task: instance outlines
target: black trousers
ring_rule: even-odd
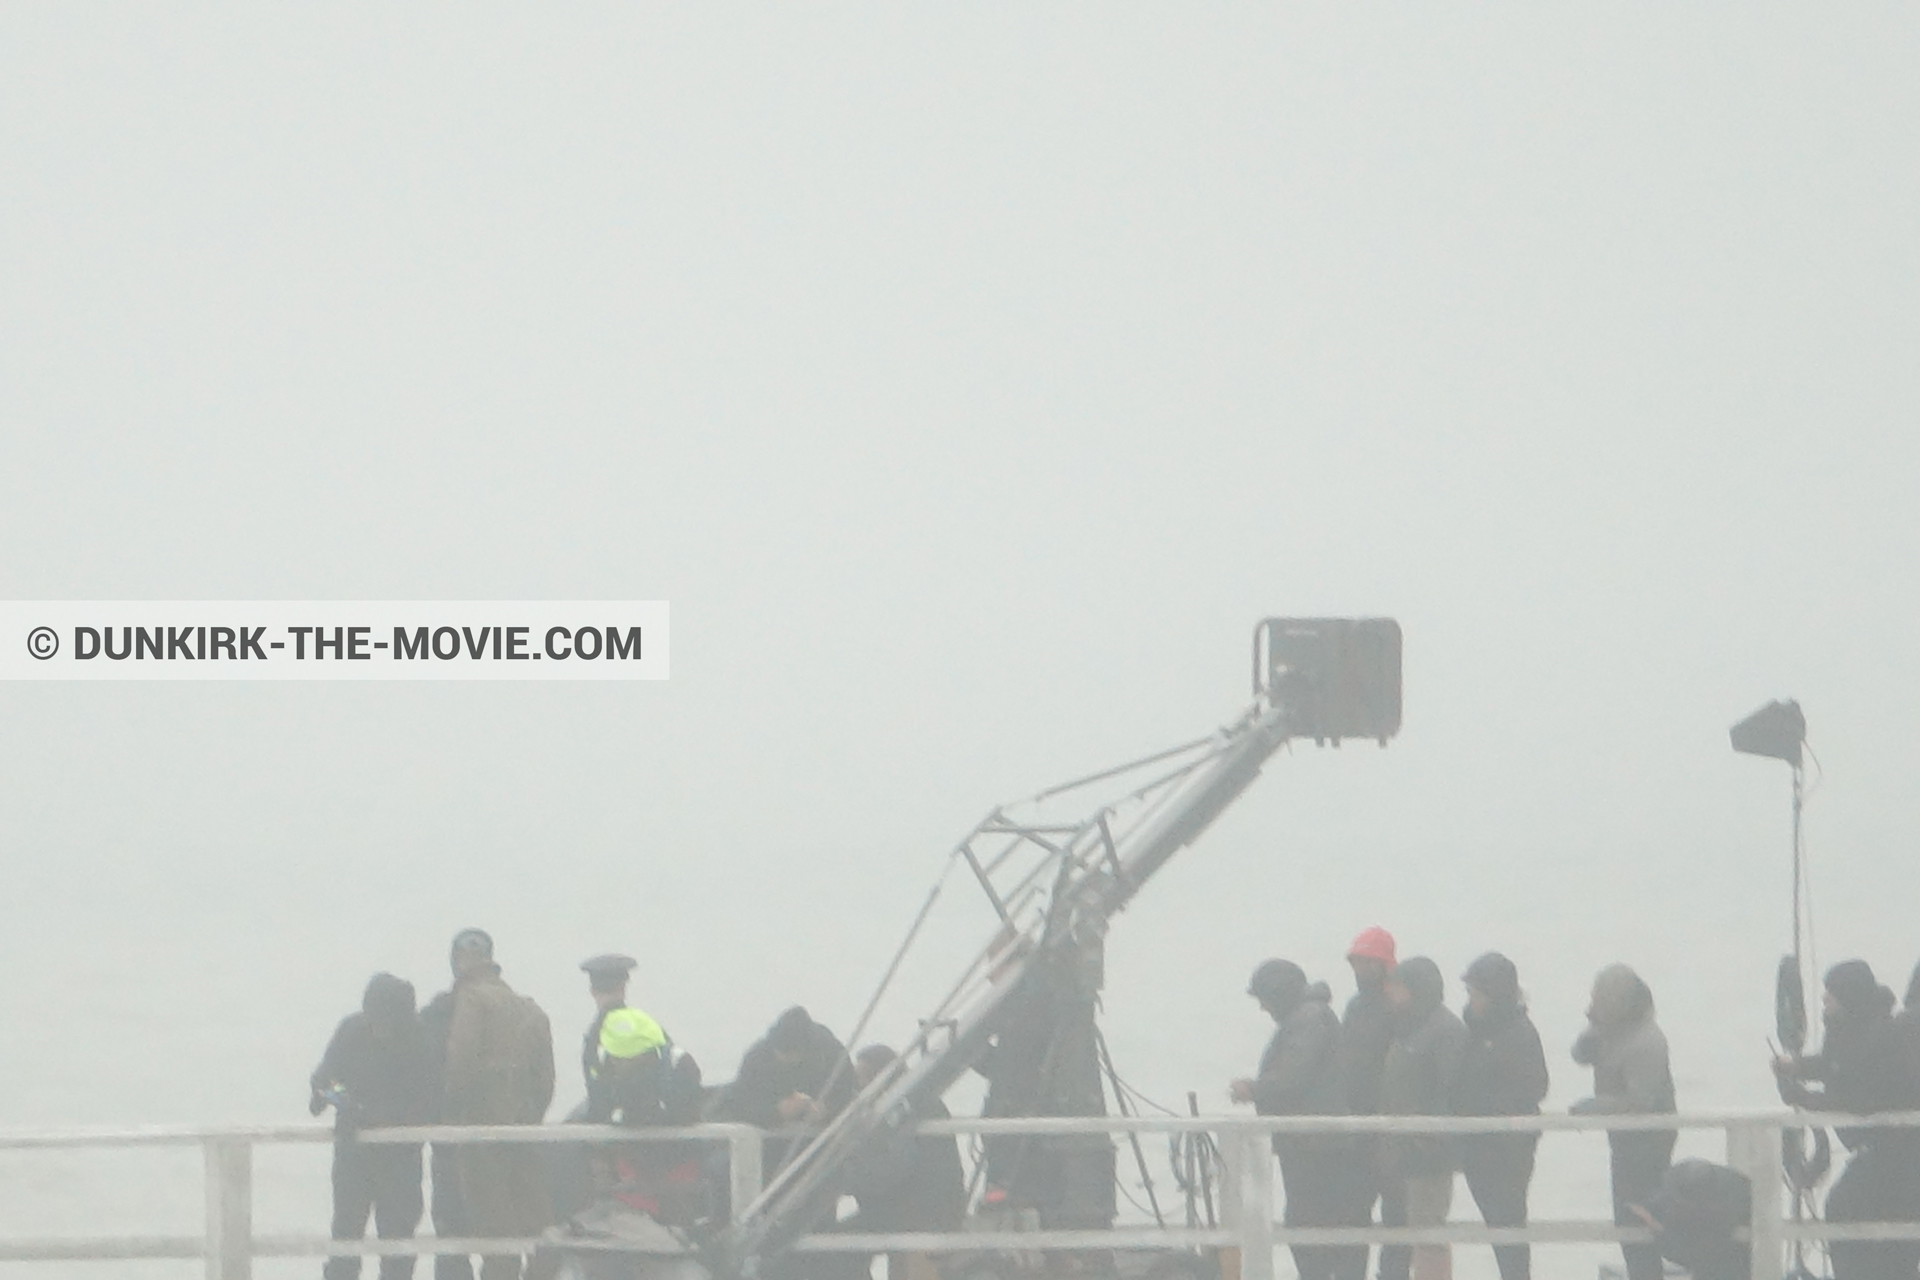
[[[1280,1154],[1281,1179],[1285,1195],[1284,1225],[1291,1227],[1362,1227],[1370,1221],[1371,1203],[1362,1208],[1356,1189],[1360,1168],[1349,1151],[1330,1146],[1299,1151],[1288,1149]],[[1290,1247],[1300,1280],[1363,1280],[1368,1250],[1366,1246],[1295,1246]]]
[[[1538,1134],[1485,1134],[1463,1136],[1458,1147],[1464,1179],[1487,1227],[1519,1227],[1527,1223],[1529,1185],[1533,1174]],[[1530,1247],[1524,1244],[1496,1245],[1493,1249],[1501,1280],[1530,1280]]]
[[[1920,1150],[1898,1139],[1873,1143],[1854,1153],[1827,1195],[1824,1212],[1830,1222],[1912,1222],[1920,1217]],[[1836,1280],[1912,1280],[1920,1270],[1920,1241],[1833,1241],[1829,1248]]]
[[[458,1145],[436,1145],[432,1146],[430,1163],[432,1178],[431,1217],[436,1236],[451,1238],[466,1235],[456,1160]],[[434,1280],[473,1280],[474,1274],[470,1256],[441,1254],[434,1258]]]
[[[1373,1174],[1371,1195],[1380,1196],[1380,1226],[1405,1226],[1407,1222],[1407,1188],[1400,1178],[1380,1178],[1379,1174]],[[1413,1244],[1381,1244],[1380,1249],[1380,1280],[1406,1280],[1413,1270]],[[1367,1205],[1367,1217],[1373,1217],[1373,1204]]]
[[[1630,1210],[1631,1205],[1644,1205],[1656,1192],[1670,1164],[1676,1136],[1672,1131],[1624,1131],[1609,1133],[1612,1198],[1616,1225],[1638,1227],[1644,1225]],[[1622,1244],[1622,1252],[1629,1280],[1662,1280],[1664,1270],[1659,1247],[1655,1244]]]
[[[411,1239],[423,1214],[421,1149],[417,1146],[364,1145],[348,1141],[334,1144],[332,1174],[333,1210],[330,1236],[336,1240],[360,1240],[371,1215],[380,1239]],[[362,1260],[358,1255],[333,1255],[323,1265],[324,1280],[352,1280],[360,1275]],[[378,1267],[381,1280],[407,1280],[413,1274],[415,1259],[410,1256],[385,1256]]]
[[[1666,1257],[1687,1270],[1692,1280],[1746,1280],[1750,1273],[1750,1250],[1746,1244],[1729,1242],[1705,1247],[1696,1246],[1667,1247],[1663,1250]]]

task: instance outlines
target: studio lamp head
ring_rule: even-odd
[[[1770,702],[1732,727],[1730,731],[1731,744],[1736,752],[1784,760],[1797,770],[1801,767],[1806,728],[1805,718],[1796,700]]]

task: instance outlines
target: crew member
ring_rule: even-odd
[[[1396,964],[1396,941],[1386,929],[1376,926],[1361,931],[1350,945],[1347,957],[1357,987],[1342,1016],[1341,1074],[1346,1084],[1348,1110],[1355,1115],[1377,1115],[1382,1071],[1394,1031],[1393,1011],[1384,987]],[[1378,1202],[1381,1226],[1405,1226],[1405,1217],[1397,1186],[1378,1181],[1377,1136],[1361,1136],[1354,1141],[1357,1175],[1352,1188],[1355,1222],[1370,1226]],[[1405,1276],[1406,1261],[1397,1253],[1399,1271]]]
[[[625,955],[608,953],[590,957],[578,966],[588,977],[590,994],[596,1008],[595,1016],[583,1036],[581,1062],[585,1087],[591,1096],[596,1071],[602,1052],[600,1036],[603,1021],[610,1010],[626,1006],[629,975],[639,962]]]
[[[1260,1115],[1340,1115],[1347,1111],[1345,1084],[1340,1075],[1340,1024],[1330,1007],[1330,994],[1324,984],[1309,986],[1304,971],[1290,961],[1270,958],[1255,970],[1246,989],[1277,1026],[1260,1060],[1256,1077],[1235,1080],[1229,1089],[1232,1102],[1253,1105]],[[1290,1227],[1357,1226],[1352,1140],[1337,1134],[1275,1135],[1271,1144],[1279,1160],[1285,1196],[1284,1224]],[[1364,1246],[1295,1246],[1291,1248],[1300,1280],[1362,1280],[1368,1253]]]
[[[834,1118],[855,1096],[855,1072],[845,1047],[827,1027],[814,1021],[804,1007],[794,1006],[783,1012],[763,1037],[745,1052],[734,1081],[724,1089],[714,1110],[716,1119],[751,1124],[763,1129],[792,1131],[796,1126],[819,1127]],[[771,1273],[770,1280],[853,1280],[863,1260],[856,1255],[790,1255]],[[772,1179],[806,1139],[772,1135],[763,1143],[763,1170]],[[810,1230],[831,1227],[839,1189],[835,1184],[822,1187],[819,1199],[798,1215]],[[713,1189],[716,1199],[723,1199],[727,1185],[718,1179]],[[721,1205],[721,1213],[731,1212],[731,1206]]]
[[[1461,1014],[1468,1033],[1454,1109],[1463,1116],[1537,1115],[1550,1083],[1542,1043],[1522,997],[1516,965],[1500,952],[1489,952],[1476,959],[1462,975],[1469,998]],[[1488,1227],[1525,1226],[1538,1132],[1461,1134],[1458,1145],[1465,1182]],[[1501,1280],[1530,1280],[1530,1247],[1525,1244],[1493,1246]]]
[[[813,1020],[804,1007],[794,1006],[782,1013],[762,1039],[749,1048],[719,1108],[723,1118],[767,1128],[822,1124],[838,1113],[855,1095],[854,1070],[845,1048],[829,1029]],[[768,1165],[769,1174],[778,1165],[777,1159]]]
[[[1444,1004],[1444,980],[1437,964],[1424,956],[1398,963],[1385,988],[1395,1011],[1396,1030],[1382,1073],[1380,1111],[1390,1115],[1444,1115],[1452,1112],[1467,1035],[1463,1022]],[[1452,1143],[1447,1135],[1391,1134],[1378,1146],[1382,1183],[1399,1187],[1407,1226],[1436,1227],[1445,1224],[1451,1202],[1456,1162]],[[1387,1280],[1403,1280],[1402,1259],[1408,1259],[1414,1280],[1451,1280],[1451,1250],[1447,1244],[1412,1245],[1410,1256],[1403,1248],[1383,1248],[1380,1275]]]
[[[1901,1028],[1893,1019],[1894,994],[1878,982],[1866,961],[1852,959],[1833,966],[1824,978],[1821,1052],[1801,1059],[1777,1058],[1774,1065],[1782,1100],[1797,1107],[1862,1114],[1920,1109],[1920,1091]],[[1833,1222],[1908,1222],[1920,1216],[1920,1144],[1916,1130],[1847,1126],[1836,1131],[1852,1155],[1826,1197],[1826,1218]],[[1833,1241],[1829,1247],[1836,1280],[1875,1280],[1912,1275],[1920,1264],[1920,1243],[1904,1241]]]
[[[913,1135],[890,1129],[884,1139],[852,1166],[844,1189],[856,1198],[857,1212],[837,1224],[837,1230],[862,1233],[957,1232],[962,1227],[967,1193],[957,1137],[953,1135]],[[898,1058],[891,1047],[875,1043],[862,1048],[854,1058],[857,1088],[863,1091]],[[887,1280],[908,1280],[912,1276],[938,1277],[938,1269],[926,1254],[889,1253]],[[951,1119],[951,1113],[937,1095],[914,1099],[907,1112],[910,1124]]]
[[[638,964],[633,958],[616,954],[601,954],[582,961],[578,967],[588,976],[590,996],[596,1011],[583,1036],[580,1059],[585,1095],[565,1117],[566,1123],[586,1123],[602,1051],[599,1034],[608,1011],[625,1006],[629,972]],[[603,1169],[606,1161],[596,1158],[591,1147],[555,1143],[543,1150],[555,1218],[568,1219],[588,1205],[596,1196],[596,1171]]]
[[[825,1124],[855,1097],[854,1071],[845,1047],[829,1029],[813,1020],[804,1007],[793,1006],[781,1014],[764,1036],[745,1052],[734,1081],[725,1088],[715,1109],[715,1118],[775,1130]],[[763,1147],[763,1167],[769,1179],[779,1170],[794,1147],[793,1138],[769,1137]],[[821,1216],[830,1217],[834,1206],[830,1200],[821,1207]]]
[[[483,931],[469,928],[456,936],[450,953],[454,979],[443,1078],[443,1117],[448,1123],[466,1125],[534,1124],[542,1121],[555,1087],[553,1047],[549,1022],[536,1003],[510,989],[493,959],[493,939]],[[455,1155],[465,1227],[477,1237],[525,1237],[539,1235],[551,1221],[551,1205],[538,1150],[499,1142],[462,1144]],[[516,1254],[491,1254],[482,1259],[481,1280],[519,1280],[523,1260]]]
[[[411,1239],[423,1213],[421,1145],[417,1144],[364,1144],[353,1141],[358,1130],[387,1126],[423,1124],[431,1117],[434,1070],[425,1033],[416,1015],[413,985],[391,974],[379,972],[367,983],[361,1009],[341,1021],[310,1080],[310,1112],[318,1116],[329,1104],[335,1108],[335,1141],[332,1165],[333,1215],[331,1234],[334,1240],[360,1240],[371,1213],[380,1239]],[[330,1256],[323,1268],[325,1280],[354,1280],[361,1272],[361,1257],[346,1254]],[[413,1255],[386,1255],[379,1264],[380,1280],[407,1280],[414,1271]]]
[[[1593,1067],[1595,1094],[1571,1107],[1574,1114],[1655,1114],[1675,1112],[1676,1102],[1666,1038],[1655,1021],[1653,996],[1647,984],[1630,967],[1620,963],[1602,970],[1594,980],[1586,1027],[1573,1046],[1573,1061]],[[1676,1134],[1674,1130],[1608,1131],[1612,1193],[1616,1224],[1637,1227],[1642,1220],[1633,1210],[1655,1195],[1670,1165]],[[1661,1280],[1663,1269],[1659,1245],[1634,1243],[1621,1245],[1629,1280]]]
[[[635,1008],[619,1007],[606,1011],[599,1021],[598,1058],[586,1104],[586,1121],[641,1129],[689,1123],[685,1069],[691,1068],[693,1095],[698,1097],[698,1068],[687,1055],[676,1054],[670,1039],[655,1019]],[[629,1143],[613,1149],[601,1171],[611,1197],[662,1222],[685,1224],[699,1217],[702,1198],[699,1151],[677,1141]]]
[[[1674,1163],[1663,1177],[1657,1192],[1642,1205],[1630,1206],[1637,1217],[1655,1234],[1656,1246],[1666,1258],[1684,1267],[1692,1280],[1743,1280],[1751,1274],[1751,1254],[1749,1244],[1734,1239],[1734,1232],[1751,1224],[1751,1190],[1748,1178],[1728,1167],[1692,1157]]]

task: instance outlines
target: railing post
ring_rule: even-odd
[[[742,1220],[748,1208],[761,1193],[763,1178],[763,1136],[757,1128],[746,1125],[735,1125],[729,1139],[729,1178],[731,1219],[736,1222]]]
[[[1235,1133],[1228,1131],[1214,1134],[1221,1164],[1218,1207],[1219,1223],[1225,1229],[1237,1229],[1240,1222],[1241,1187],[1244,1180],[1242,1150]]]
[[[1274,1163],[1270,1133],[1249,1127],[1235,1134],[1233,1144],[1238,1150],[1237,1230],[1240,1237],[1240,1280],[1274,1280]]]
[[[208,1138],[203,1144],[205,1183],[205,1274],[208,1280],[251,1280],[252,1241],[251,1220],[251,1147],[248,1139],[236,1137]]]
[[[1747,1177],[1750,1183],[1751,1280],[1779,1280],[1783,1265],[1781,1136],[1779,1128],[1771,1121],[1745,1121],[1727,1126],[1727,1153],[1729,1165]]]

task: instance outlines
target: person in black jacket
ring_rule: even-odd
[[[822,1124],[842,1110],[855,1094],[854,1070],[845,1048],[829,1029],[813,1020],[804,1007],[794,1006],[782,1013],[763,1038],[748,1049],[732,1084],[728,1086],[719,1108],[720,1118],[772,1128]]]
[[[827,1027],[814,1021],[805,1008],[796,1005],[783,1012],[764,1036],[745,1053],[734,1081],[722,1090],[714,1119],[751,1124],[766,1129],[818,1128],[836,1116],[856,1096],[854,1069],[845,1047]],[[798,1254],[783,1259],[771,1275],[780,1280],[848,1280],[858,1256]],[[804,1144],[804,1138],[769,1137],[763,1145],[764,1172],[769,1181]],[[837,1198],[837,1188],[828,1188],[819,1203],[809,1211],[811,1223],[830,1227]],[[726,1182],[719,1181],[714,1198],[720,1199]]]
[[[1522,1000],[1516,965],[1501,953],[1489,952],[1476,959],[1462,975],[1469,996],[1461,1017],[1468,1032],[1453,1107],[1458,1115],[1537,1115],[1550,1083],[1542,1043]],[[1523,1226],[1526,1222],[1528,1191],[1534,1167],[1538,1133],[1491,1133],[1460,1136],[1457,1148],[1464,1180],[1489,1227]],[[1530,1248],[1524,1244],[1494,1246],[1501,1280],[1529,1280]]]
[[[1378,1112],[1382,1071],[1394,1031],[1394,1013],[1386,992],[1386,983],[1396,964],[1395,938],[1385,929],[1375,925],[1362,931],[1350,944],[1347,959],[1355,977],[1356,989],[1342,1016],[1341,1074],[1346,1083],[1349,1113],[1368,1116]],[[1357,1171],[1352,1190],[1356,1202],[1350,1211],[1361,1225],[1372,1224],[1375,1204],[1379,1204],[1381,1226],[1405,1226],[1405,1213],[1397,1185],[1378,1181],[1377,1137],[1356,1138],[1354,1145]],[[1397,1264],[1404,1277],[1406,1264],[1403,1259]]]
[[[1893,994],[1877,981],[1866,961],[1850,960],[1831,967],[1824,980],[1824,1034],[1820,1053],[1800,1059],[1778,1058],[1774,1064],[1782,1100],[1796,1106],[1869,1115],[1875,1112],[1920,1109],[1920,1087],[1902,1030],[1892,1017]],[[1920,1135],[1913,1130],[1860,1126],[1837,1130],[1852,1155],[1826,1198],[1826,1217],[1833,1222],[1906,1222],[1920,1218]],[[1833,1241],[1829,1248],[1836,1280],[1873,1280],[1913,1276],[1920,1265],[1920,1243],[1901,1241]]]
[[[1094,1116],[1105,1114],[1105,1088],[1095,1016],[1095,992],[1083,967],[1046,964],[1030,969],[1006,999],[991,1038],[970,1064],[989,1083],[981,1112],[986,1117]],[[983,1136],[984,1181],[980,1209],[994,1215],[1036,1212],[1043,1229],[1106,1229],[1115,1217],[1114,1145],[1105,1134],[1005,1135]]]
[[[1692,1280],[1743,1280],[1751,1274],[1751,1252],[1748,1243],[1736,1241],[1733,1233],[1751,1223],[1750,1180],[1733,1169],[1691,1157],[1673,1164],[1663,1177],[1657,1191],[1642,1205],[1632,1206],[1642,1223],[1654,1232],[1661,1255],[1685,1268]]]
[[[602,1060],[601,1030],[608,1012],[627,1006],[627,994],[631,973],[638,963],[633,957],[613,953],[592,956],[578,965],[589,981],[589,995],[595,1006],[595,1014],[583,1035],[581,1057],[583,1083],[591,1095],[595,1078]]]
[[[367,983],[360,1012],[348,1015],[337,1028],[310,1080],[310,1112],[317,1116],[330,1104],[336,1114],[332,1174],[333,1208],[331,1235],[334,1240],[359,1240],[371,1214],[381,1239],[411,1239],[423,1213],[421,1146],[417,1144],[361,1144],[352,1139],[360,1129],[425,1123],[430,1118],[433,1086],[432,1061],[426,1037],[416,1015],[414,987],[390,973],[378,973]],[[325,1280],[352,1280],[362,1269],[359,1255],[334,1255],[323,1265]],[[382,1280],[406,1280],[415,1269],[413,1256],[384,1256],[378,1269]]]
[[[745,1052],[734,1081],[722,1090],[713,1119],[751,1124],[766,1129],[791,1129],[797,1126],[818,1127],[839,1113],[855,1095],[854,1071],[845,1047],[829,1029],[813,1020],[804,1007],[793,1006],[782,1013],[765,1035]],[[794,1148],[790,1138],[768,1138],[763,1153],[765,1176],[772,1178]]]
[[[1396,1032],[1382,1074],[1380,1109],[1386,1115],[1444,1115],[1452,1113],[1467,1034],[1461,1020],[1444,1005],[1444,981],[1437,963],[1425,957],[1412,957],[1397,965],[1387,989],[1395,1010]],[[1455,1145],[1448,1135],[1389,1135],[1378,1148],[1382,1184],[1397,1184],[1404,1199],[1406,1225],[1414,1227],[1441,1226],[1448,1219],[1456,1167]],[[1404,1280],[1409,1268],[1415,1280],[1447,1280],[1451,1272],[1451,1248],[1444,1243],[1382,1248],[1380,1273],[1384,1280]]]
[[[598,1057],[581,1115],[583,1122],[637,1129],[677,1126],[696,1122],[700,1081],[698,1064],[677,1049],[663,1028],[647,1013],[627,1006],[604,1010],[599,1018]],[[595,1150],[588,1161],[592,1181],[602,1195],[664,1223],[683,1226],[696,1220],[705,1208],[701,1150],[696,1144],[664,1141],[621,1144]]]
[[[959,1232],[965,1215],[966,1185],[957,1137],[953,1135],[915,1135],[890,1131],[849,1168],[844,1189],[856,1198],[856,1213],[836,1223],[836,1230],[864,1233]],[[864,1047],[855,1057],[856,1084],[862,1091],[899,1056],[888,1046],[876,1044]],[[906,1118],[913,1123],[951,1119],[951,1113],[937,1096],[916,1101]],[[888,1280],[905,1280],[908,1270],[906,1254],[888,1255]]]
[[[1253,1105],[1260,1115],[1338,1115],[1347,1112],[1345,1083],[1340,1073],[1340,1024],[1329,1006],[1330,994],[1322,983],[1310,987],[1300,967],[1286,960],[1265,960],[1253,973],[1247,989],[1277,1026],[1262,1056],[1256,1077],[1235,1080],[1229,1090],[1233,1102]],[[1272,1146],[1279,1159],[1285,1198],[1284,1225],[1303,1227],[1358,1226],[1354,1212],[1352,1143],[1344,1135],[1274,1135]],[[1361,1280],[1368,1252],[1364,1246],[1295,1246],[1291,1248],[1300,1280]]]

